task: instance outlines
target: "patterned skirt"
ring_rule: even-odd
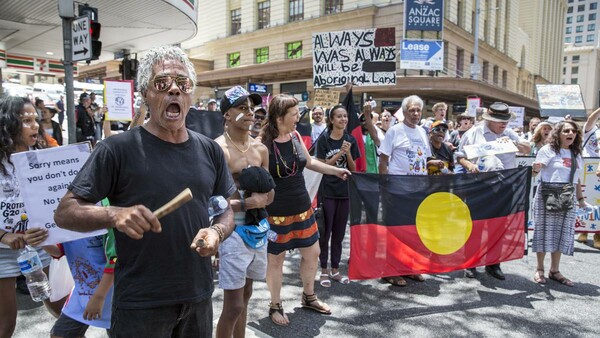
[[[542,195],[538,189],[534,203],[534,232],[532,244],[532,252],[561,252],[566,255],[572,256],[574,251],[574,232],[576,218],[575,209],[562,212],[555,212],[547,211],[543,202]]]
[[[270,224],[271,230],[277,233],[277,238],[275,242],[269,241],[267,249],[268,253],[276,255],[288,250],[299,248],[309,247],[319,240],[319,236],[318,229],[315,217],[313,213],[313,209],[310,208],[306,211],[297,215],[287,216],[269,216],[268,220]]]

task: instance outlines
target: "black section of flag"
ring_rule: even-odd
[[[501,171],[472,174],[421,176],[387,175],[367,174],[355,174],[351,176],[349,181],[350,203],[350,225],[369,224],[377,224],[390,226],[401,225],[415,225],[417,211],[420,205],[427,196],[437,192],[448,192],[454,194],[464,201],[469,208],[472,220],[486,219],[505,216],[528,210],[529,202],[529,188],[531,180],[531,167],[520,167]]]

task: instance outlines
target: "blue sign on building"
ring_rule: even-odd
[[[252,93],[267,93],[267,85],[265,84],[263,84],[249,83],[248,90]]]
[[[404,26],[406,30],[435,31],[442,31],[444,19],[443,12],[443,0],[405,0]]]

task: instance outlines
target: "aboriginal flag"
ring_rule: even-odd
[[[355,105],[353,99],[353,95],[351,88],[341,104],[345,107],[348,114],[348,123],[346,128],[348,133],[350,133],[356,139],[358,148],[361,156],[355,160],[356,164],[356,172],[366,172],[367,167],[366,160],[365,151],[365,147],[363,139],[362,130],[359,118],[360,111]]]
[[[357,173],[351,176],[349,182],[350,204],[351,246],[349,266],[349,276],[353,279],[366,279],[423,273],[440,273],[479,266],[490,265],[523,257],[531,175],[530,166],[494,172],[435,176],[417,176],[362,174]]]

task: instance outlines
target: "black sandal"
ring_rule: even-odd
[[[273,314],[278,313],[280,314],[283,319],[286,319],[284,314],[284,310],[281,303],[277,303],[273,304],[274,303],[270,302],[269,307],[269,317],[274,324],[280,326],[287,326],[290,324],[288,323],[280,323],[276,322],[273,318]]]
[[[308,295],[303,292],[302,300],[301,303],[302,307],[313,310],[322,314],[326,314],[328,315],[332,314],[331,309],[328,309],[324,306],[328,305],[319,300],[315,294],[309,295]]]

